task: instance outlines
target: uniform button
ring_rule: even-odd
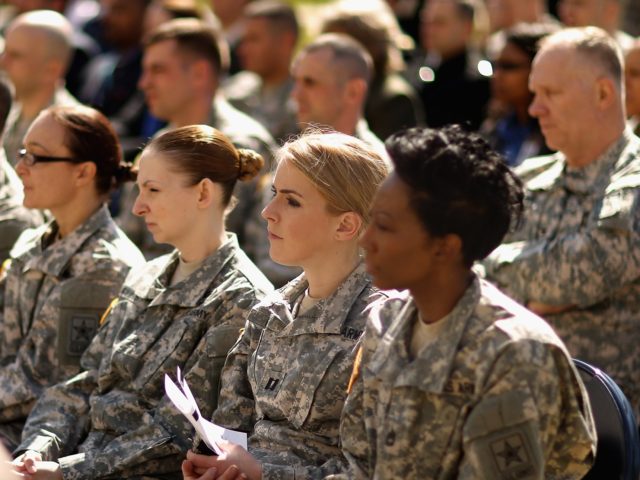
[[[394,431],[392,431],[388,433],[385,440],[385,444],[388,446],[393,446],[395,442],[396,436]]]

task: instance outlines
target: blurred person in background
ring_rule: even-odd
[[[25,13],[15,18],[11,23],[6,33],[4,50],[0,59],[0,63],[14,87],[15,93],[15,100],[6,125],[3,143],[7,158],[13,166],[18,162],[18,153],[22,147],[23,138],[28,128],[41,111],[51,105],[78,105],[78,101],[65,89],[64,78],[71,56],[71,40],[72,29],[71,24],[59,13],[49,10],[39,10]]]
[[[364,116],[374,134],[383,140],[396,131],[424,123],[424,115],[421,101],[414,88],[400,74],[405,68],[404,60],[396,42],[401,33],[397,21],[386,4],[373,2],[370,7],[344,5],[332,10],[324,22],[322,30],[326,33],[331,32],[347,34],[362,44],[372,58],[373,64],[373,76],[369,83],[366,103],[364,109]]]
[[[558,3],[558,15],[563,24],[569,27],[573,27],[596,26],[602,28],[615,38],[622,49],[625,50],[630,47],[633,39],[629,34],[619,29],[622,11],[622,0],[560,0]]]
[[[251,2],[245,9],[243,16],[244,22],[244,32],[237,51],[242,70],[226,80],[223,86],[224,95],[232,105],[261,123],[271,134],[276,141],[281,144],[298,131],[296,121],[295,104],[291,98],[293,83],[290,71],[291,63],[299,36],[299,28],[294,9],[285,3],[269,0]]]
[[[422,99],[427,125],[433,127],[456,123],[466,124],[472,129],[478,129],[484,117],[490,94],[489,78],[491,71],[488,61],[482,57],[474,38],[474,27],[476,22],[486,11],[483,3],[478,0],[428,0],[421,11],[421,46],[426,56],[421,58],[416,71],[411,73],[411,81],[415,82]]]
[[[501,44],[492,60],[493,75],[491,79],[492,95],[488,117],[481,127],[481,132],[495,149],[502,153],[510,166],[518,165],[527,158],[550,152],[546,145],[537,120],[530,115],[528,110],[533,97],[529,89],[529,76],[533,59],[537,53],[539,41],[547,35],[559,29],[550,24],[527,24],[523,23],[499,33]]]

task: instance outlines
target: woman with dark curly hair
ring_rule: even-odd
[[[366,265],[375,285],[383,289],[407,289],[408,295],[382,307],[368,322],[341,423],[342,448],[351,466],[347,477],[387,479],[433,479],[580,478],[588,470],[595,448],[595,435],[586,394],[564,345],[545,322],[478,277],[471,269],[473,262],[482,259],[497,246],[522,209],[523,192],[519,180],[479,136],[463,132],[458,126],[439,130],[413,129],[393,135],[385,144],[396,169],[379,189],[372,210],[372,221],[361,242],[366,252]]]

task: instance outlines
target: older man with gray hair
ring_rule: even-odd
[[[8,120],[4,140],[4,145],[8,159],[14,166],[17,162],[16,156],[22,144],[22,140],[28,128],[40,111],[52,105],[74,105],[79,103],[64,87],[64,79],[71,57],[71,43],[72,27],[66,18],[57,12],[49,10],[35,10],[18,16],[10,24],[5,35],[5,47],[1,60],[1,65],[15,88],[15,102]]]
[[[528,159],[517,170],[526,185],[525,215],[519,229],[485,261],[487,275],[535,312],[543,316],[553,325],[573,356],[591,362],[611,375],[630,399],[636,410],[640,411],[640,356],[634,354],[640,341],[640,324],[637,317],[640,310],[640,141],[625,125],[622,58],[618,45],[604,30],[595,27],[565,29],[546,38],[534,60],[529,84],[534,97],[529,113],[538,119],[547,145],[559,152],[553,155]]]

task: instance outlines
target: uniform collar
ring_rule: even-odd
[[[33,237],[24,246],[24,250],[12,252],[14,256],[30,253],[23,268],[23,272],[30,270],[37,270],[49,275],[57,277],[61,276],[73,257],[82,247],[84,243],[100,229],[112,223],[111,217],[106,205],[102,205],[95,213],[68,235],[47,247],[44,242],[46,238],[59,229],[55,220],[35,231]]]
[[[179,252],[175,250],[170,254],[166,263],[151,285],[140,285],[136,292],[137,296],[150,300],[150,306],[155,306],[167,304],[188,308],[192,308],[202,303],[203,298],[208,292],[214,278],[218,276],[228,262],[234,259],[239,249],[237,238],[234,233],[227,233],[227,240],[212,254],[204,260],[197,270],[180,282],[172,286],[168,286],[179,260]]]
[[[442,321],[447,321],[435,343],[422,352],[411,362],[408,351],[409,340],[413,330],[413,324],[417,316],[417,309],[412,299],[407,302],[392,325],[384,335],[369,364],[369,369],[387,384],[397,386],[413,386],[422,390],[437,393],[442,393],[451,371],[454,357],[458,351],[461,340],[467,328],[468,322],[480,301],[481,293],[480,281],[475,274],[472,282],[454,308]]]
[[[318,316],[312,321],[294,322],[294,318],[291,312],[291,308],[296,299],[303,294],[308,287],[308,282],[303,274],[290,282],[259,305],[255,314],[269,319],[266,328],[277,331],[283,336],[313,333],[340,334],[344,323],[353,305],[358,299],[360,295],[371,283],[362,260],[330,297],[322,300],[306,313],[317,312]]]

